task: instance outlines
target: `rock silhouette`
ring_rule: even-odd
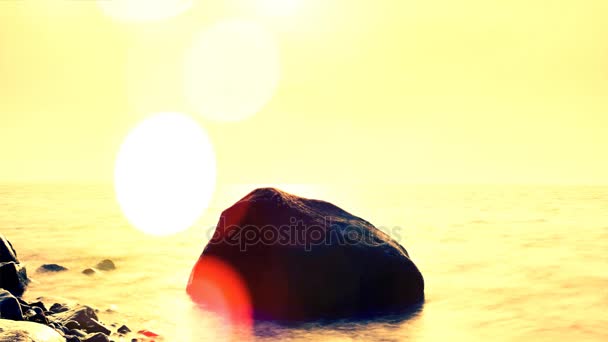
[[[37,270],[37,272],[43,272],[41,273],[48,272],[61,272],[66,271],[69,269],[65,267],[57,264],[42,264]]]
[[[423,277],[402,246],[368,222],[347,212],[328,202],[303,198],[271,188],[262,188],[253,191],[222,213],[213,238],[204,250],[193,270],[186,290],[194,300],[204,306],[212,307],[218,295],[227,297],[222,303],[243,306],[240,301],[234,301],[234,280],[222,284],[210,266],[218,261],[229,269],[221,274],[236,273],[247,293],[252,316],[256,319],[286,321],[350,318],[364,318],[407,311],[411,306],[424,301],[424,284]],[[211,296],[209,291],[220,292]]]
[[[21,296],[26,289],[29,282],[25,266],[24,266],[18,262],[17,254],[12,245],[1,233],[0,236],[0,288],[7,290],[15,296]]]

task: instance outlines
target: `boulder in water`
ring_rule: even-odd
[[[360,318],[404,312],[424,300],[424,279],[408,253],[400,244],[368,222],[347,212],[328,202],[298,197],[273,188],[256,189],[222,213],[214,235],[194,267],[186,290],[195,301],[212,309],[217,303],[242,307],[242,299],[234,301],[234,293],[244,289],[246,299],[255,318],[285,321],[350,318]],[[235,286],[234,282],[241,282],[241,287]]]
[[[59,272],[66,271],[69,269],[65,267],[57,264],[42,264],[37,270],[37,272]]]
[[[113,261],[108,259],[105,259],[97,264],[96,267],[98,269],[104,271],[109,271],[117,269]]]
[[[82,271],[82,273],[86,275],[91,276],[96,274],[99,272],[96,269],[92,268],[88,268]]]

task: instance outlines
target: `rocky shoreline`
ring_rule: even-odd
[[[45,303],[44,298],[40,297],[30,303],[21,298],[30,282],[25,266],[21,264],[13,245],[0,233],[0,342],[14,342],[18,341],[39,342],[108,342],[115,341],[148,342],[161,340],[160,336],[147,330],[140,330],[134,333],[127,325],[117,323],[107,324],[101,321],[98,316],[98,310],[90,306],[78,304],[72,305],[65,303]],[[103,260],[94,267],[86,269],[82,273],[88,275],[103,271],[111,271],[116,267],[111,260]],[[46,264],[38,267],[37,272],[64,272],[68,269],[58,264]]]

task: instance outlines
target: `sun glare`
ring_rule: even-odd
[[[208,136],[198,123],[187,116],[175,113],[161,113],[146,119],[131,131],[119,150],[115,166],[115,179],[114,183],[117,200],[125,216],[132,225],[143,232],[154,235],[168,235],[182,231],[193,225],[208,206],[215,187],[216,175],[215,156]]]
[[[273,96],[279,79],[280,69],[278,51],[274,37],[261,26],[252,22],[238,21],[228,21],[220,23],[205,31],[196,39],[191,48],[185,62],[185,90],[188,101],[200,114],[209,119],[220,121],[238,121],[256,114],[268,103]]]
[[[292,14],[298,9],[301,4],[301,0],[259,0],[262,11],[267,14],[277,16],[283,16]]]
[[[193,0],[98,0],[97,2],[106,14],[116,19],[126,21],[155,21],[170,18],[178,15],[190,8],[193,4]]]

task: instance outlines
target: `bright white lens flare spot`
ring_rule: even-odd
[[[295,13],[301,4],[301,0],[258,0],[260,4],[262,11],[267,14],[275,16],[284,16],[289,15]]]
[[[262,27],[254,23],[239,21],[229,21],[218,24],[201,34],[194,42],[186,59],[185,68],[185,90],[188,101],[201,115],[212,120],[223,121],[238,121],[251,116],[260,111],[270,100],[273,96],[279,80],[280,69],[278,48],[273,36]]]
[[[185,230],[195,223],[209,204],[215,187],[216,179],[216,166],[214,153],[208,136],[198,123],[185,115],[173,113],[161,113],[146,119],[131,131],[122,145],[116,160],[114,185],[118,203],[129,222],[135,227],[145,233],[161,236],[173,234]]]
[[[177,16],[188,9],[192,6],[193,0],[97,0],[98,4],[106,14],[116,19],[124,21],[133,21],[137,22],[156,21],[166,19]]]

